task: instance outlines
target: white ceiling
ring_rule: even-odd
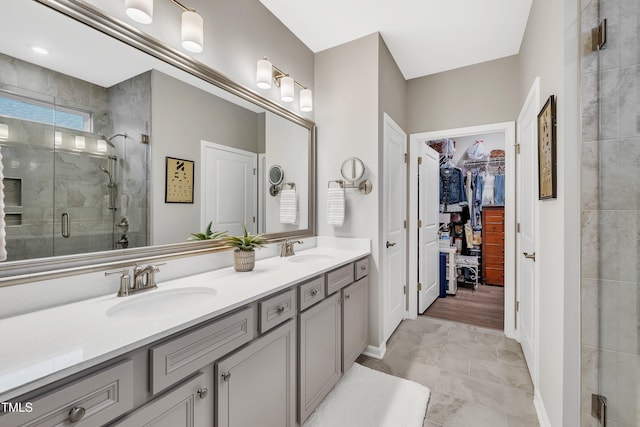
[[[310,0],[301,1],[280,0],[259,0],[287,27],[315,53],[379,31],[406,80],[517,54],[519,50],[527,22],[532,0]]]

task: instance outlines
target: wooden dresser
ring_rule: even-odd
[[[482,210],[482,279],[485,284],[497,285],[504,286],[504,206],[484,206]]]

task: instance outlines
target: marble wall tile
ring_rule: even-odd
[[[581,196],[582,210],[593,210],[598,208],[599,192],[599,160],[598,143],[594,142],[585,142],[582,147],[581,180]]]
[[[582,73],[581,97],[582,107],[582,138],[583,142],[592,142],[598,140],[599,123],[598,119],[599,115],[598,92],[599,78],[596,72]]]
[[[619,0],[600,0],[600,19],[607,18],[607,32],[608,34],[606,48],[599,51],[600,70],[604,70],[615,69],[619,67],[619,50],[624,47],[621,45],[620,28],[620,21],[619,17],[620,13]]]
[[[640,11],[637,0],[619,0],[619,6],[620,10],[619,15],[619,31],[617,35],[619,37],[621,49],[619,51],[619,65],[623,67],[631,65],[636,65],[640,63],[640,57],[638,54],[640,51],[640,27],[639,23]]]
[[[582,411],[590,413],[591,403],[591,395],[598,392],[598,377],[600,358],[600,354],[597,348],[590,347],[582,345],[581,350],[581,403]]]
[[[599,345],[599,324],[600,320],[599,305],[599,298],[598,294],[599,290],[597,279],[591,279],[583,278],[582,284],[581,301],[581,320],[582,342],[583,346],[596,347]]]
[[[614,68],[601,71],[599,75],[599,127],[600,131],[599,136],[601,141],[613,140],[618,138],[618,100],[620,80],[620,69]],[[602,64],[602,56],[600,61]]]
[[[599,278],[599,272],[599,212],[590,210],[581,212],[581,269],[583,278]]]
[[[619,76],[618,115],[617,119],[618,127],[618,138],[632,138],[640,135],[640,130],[637,125],[640,112],[640,67],[635,64],[620,69]]]

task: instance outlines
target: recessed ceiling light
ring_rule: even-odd
[[[32,50],[37,53],[40,54],[44,55],[49,54],[49,51],[46,49],[42,47],[38,46],[32,46]]]

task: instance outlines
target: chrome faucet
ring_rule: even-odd
[[[158,265],[164,265],[165,263],[150,265],[143,267],[136,263],[133,269],[133,284],[131,284],[131,277],[128,270],[124,269],[115,271],[109,271],[105,272],[105,276],[113,274],[121,274],[120,287],[117,297],[122,297],[134,294],[140,292],[155,289],[157,288],[155,277],[155,273],[159,272]]]
[[[281,244],[281,251],[280,256],[282,257],[286,257],[295,255],[294,246],[294,244],[301,244],[304,242],[299,240],[295,241],[291,241],[287,239],[286,241]]]

